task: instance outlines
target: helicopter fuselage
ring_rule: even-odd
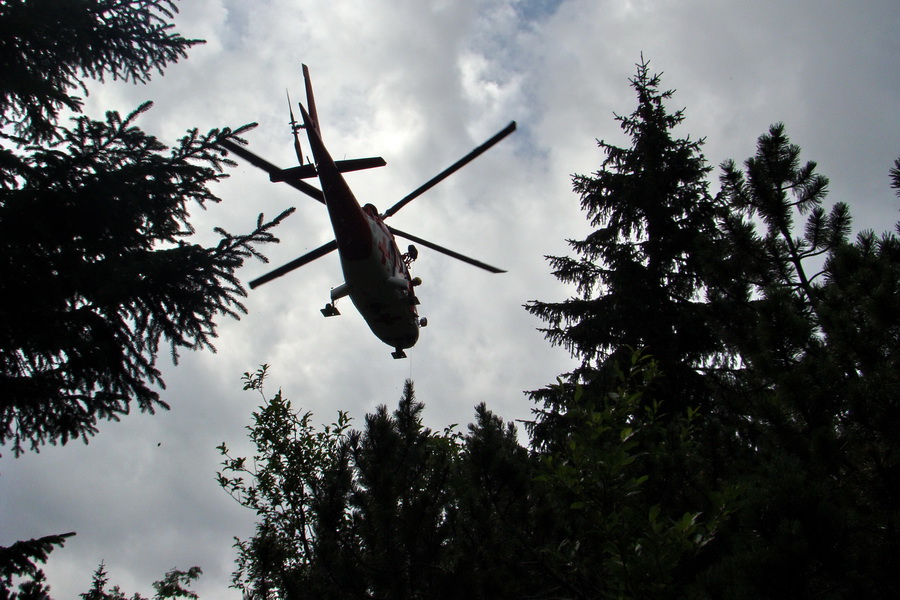
[[[340,257],[345,283],[332,290],[332,302],[336,301],[340,296],[345,291],[374,334],[384,342],[398,351],[414,346],[419,337],[419,321],[410,273],[393,237],[378,217],[366,215],[371,233],[370,253],[365,258],[347,258],[342,251]]]
[[[361,206],[323,143],[319,134],[316,120],[301,106],[317,173],[336,240],[345,282],[331,291],[332,303],[344,296],[348,296],[374,334],[398,353],[415,345],[419,335],[419,320],[411,275],[394,238],[373,205]]]

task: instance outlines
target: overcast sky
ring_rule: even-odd
[[[221,322],[216,353],[184,354],[177,368],[161,355],[171,411],[104,424],[89,445],[74,443],[14,459],[7,450],[0,462],[0,543],[75,530],[79,534],[53,553],[46,569],[56,598],[72,598],[89,587],[91,571],[105,560],[112,584],[151,596],[151,583],[173,567],[201,566],[205,573],[195,587],[203,598],[240,598],[227,588],[235,557],[232,538],[251,535],[255,516],[239,506],[214,483],[220,460],[215,447],[224,441],[240,455],[250,453],[245,430],[259,397],[241,390],[240,374],[270,363],[269,393],[278,388],[319,422],[331,422],[341,408],[357,421],[379,404],[396,405],[405,378],[413,378],[430,427],[469,423],[475,404],[484,401],[506,420],[528,418],[531,404],[522,391],[542,387],[574,365],[565,351],[548,346],[521,305],[530,300],[562,300],[572,292],[552,278],[543,255],[569,253],[564,240],[588,233],[569,175],[596,171],[603,158],[595,139],[627,145],[612,115],[632,112],[636,101],[627,81],[642,53],[675,93],[670,109],[686,108],[686,121],[677,134],[706,139],[704,151],[711,166],[731,157],[740,163],[755,152],[756,139],[775,121],[831,181],[828,202],[848,201],[858,228],[891,229],[899,205],[889,186],[889,170],[900,153],[900,5],[894,0],[705,0],[304,0],[184,0],[176,24],[184,35],[208,40],[148,86],[92,85],[87,113],[99,118],[107,108],[128,112],[148,98],[156,105],[138,124],[171,144],[187,129],[260,123],[247,137],[251,150],[284,167],[294,165],[284,90],[302,100],[301,62],[310,66],[325,141],[336,158],[381,155],[388,167],[347,176],[359,199],[386,208],[515,119],[520,130],[391,219],[393,225],[510,271],[495,276],[422,248],[413,273],[422,278],[420,313],[430,321],[407,360],[395,361],[345,299],[340,318],[324,319],[319,312],[332,287],[342,282],[338,257],[333,254],[249,294],[245,319]],[[331,239],[328,217],[320,205],[242,163],[216,190],[224,202],[196,215],[198,239],[213,243],[217,224],[235,233],[250,230],[259,211],[271,216],[292,205],[298,209],[277,231],[283,243],[266,251],[275,267]],[[271,267],[252,261],[239,274],[247,282]]]

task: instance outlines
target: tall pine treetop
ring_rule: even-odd
[[[608,358],[614,351],[625,347],[642,348],[659,360],[664,371],[683,359],[697,363],[715,352],[715,345],[703,330],[700,301],[703,289],[700,260],[715,238],[715,204],[708,191],[706,177],[710,170],[701,151],[702,141],[675,137],[672,130],[684,120],[683,109],[670,113],[666,106],[674,91],[660,89],[660,75],[650,73],[648,61],[642,60],[630,82],[636,93],[639,105],[630,115],[614,117],[632,140],[632,146],[624,149],[600,140],[599,145],[606,155],[601,169],[592,175],[575,175],[572,184],[595,230],[585,240],[569,240],[576,257],[548,257],[558,280],[575,285],[579,296],[555,303],[532,301],[526,308],[548,323],[543,331],[553,344],[563,346],[583,361],[585,367]]]

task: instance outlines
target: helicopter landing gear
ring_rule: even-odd
[[[391,354],[394,359],[400,359],[407,358],[406,354],[401,348],[398,348],[393,352]]]
[[[330,317],[337,316],[341,314],[333,303],[328,303],[321,311],[324,317]]]
[[[419,319],[419,323],[418,321],[420,327],[426,327],[428,323],[428,322],[427,318],[423,317]]]
[[[350,294],[350,287],[346,282],[340,285],[331,289],[330,295],[331,299],[331,303],[326,304],[324,308],[320,310],[325,317],[330,317],[337,316],[341,314],[336,307],[337,300]]]

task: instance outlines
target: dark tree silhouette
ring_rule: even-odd
[[[573,182],[595,231],[584,240],[570,242],[579,257],[551,257],[556,277],[575,286],[579,296],[558,303],[530,302],[527,309],[547,321],[546,337],[582,360],[581,368],[533,396],[543,404],[530,427],[534,451],[563,460],[556,478],[576,491],[595,489],[595,495],[571,502],[581,510],[612,488],[601,479],[616,464],[617,448],[601,444],[609,431],[590,428],[628,405],[621,394],[607,401],[626,356],[638,347],[655,360],[661,373],[642,393],[643,408],[628,416],[620,447],[641,439],[645,443],[632,459],[642,466],[637,475],[646,478],[631,502],[647,501],[664,523],[676,522],[679,514],[705,515],[710,521],[696,521],[705,539],[699,551],[655,555],[656,580],[669,582],[661,589],[621,588],[617,597],[818,598],[889,597],[897,585],[898,510],[898,452],[890,437],[900,424],[897,354],[900,341],[900,248],[896,234],[863,232],[850,241],[850,208],[842,201],[823,207],[828,182],[788,139],[783,125],[773,125],[741,169],[732,160],[722,163],[721,192],[712,199],[706,192],[706,169],[697,143],[672,139],[668,131],[682,120],[682,113],[667,114],[663,101],[670,99],[642,62],[632,83],[638,94],[638,109],[629,117],[617,117],[634,144],[625,150],[600,143],[608,157],[594,177],[576,176]],[[573,597],[596,597],[605,584],[591,578],[604,556],[586,549],[616,514],[613,504],[593,529],[576,525],[578,514],[562,522],[571,553],[554,555],[568,571]],[[900,160],[890,172],[893,187],[900,187]],[[643,423],[652,413],[661,430]]]
[[[184,38],[173,30],[172,20],[177,10],[175,0],[5,0],[0,6],[0,129],[12,125],[21,138],[30,142],[45,141],[59,137],[57,126],[60,109],[80,112],[82,100],[72,92],[76,88],[87,94],[84,78],[102,81],[107,77],[137,83],[147,83],[154,71],[161,74],[164,67],[186,56],[187,49],[204,41]]]
[[[265,260],[255,247],[276,240],[271,231],[290,211],[268,222],[260,215],[251,233],[235,235],[217,228],[222,240],[210,248],[191,243],[190,208],[220,201],[208,186],[225,177],[223,153],[216,146],[225,139],[235,140],[252,126],[216,129],[204,134],[192,129],[171,148],[136,127],[136,119],[152,105],[148,101],[124,118],[112,111],[99,121],[80,114],[87,80],[118,79],[142,84],[202,41],[186,39],[173,31],[175,0],[5,0],[0,3],[0,444],[10,444],[13,452],[95,435],[99,419],[117,419],[136,405],[147,412],[167,406],[152,386],[164,386],[155,362],[162,343],[169,346],[174,359],[180,348],[212,348],[217,318],[246,312],[240,299],[247,294],[234,273],[250,255]],[[19,542],[0,550],[0,599],[48,599],[49,587],[36,563],[45,562],[48,553],[72,533]],[[157,597],[195,597],[183,585],[200,575],[197,569],[170,572],[157,586]],[[116,588],[106,594],[104,572],[100,568],[90,598],[124,598]],[[59,122],[66,112],[73,115],[67,127]]]
[[[897,510],[899,465],[895,433],[900,424],[898,352],[900,343],[900,242],[895,234],[863,231],[851,242],[849,205],[837,201],[827,213],[823,206],[828,181],[816,172],[815,162],[800,162],[800,148],[791,143],[780,123],[758,139],[757,152],[740,168],[731,160],[722,164],[722,196],[731,210],[720,226],[727,233],[734,282],[746,290],[746,302],[730,302],[731,327],[721,329],[739,353],[742,370],[731,381],[722,400],[743,416],[745,425],[740,431],[751,453],[727,474],[745,490],[741,510],[730,528],[723,528],[719,540],[721,557],[703,580],[708,597],[756,597],[782,595],[803,598],[890,598],[900,582],[895,558],[900,541],[900,514]],[[794,221],[806,216],[802,230]]]
[[[202,574],[202,570],[196,566],[184,571],[173,569],[167,572],[163,579],[153,583],[155,593],[152,600],[158,600],[182,598],[197,600],[198,594],[189,589],[190,584]],[[129,597],[117,586],[107,589],[109,578],[104,564],[102,562],[95,571],[92,577],[91,588],[86,592],[79,595],[82,600],[148,600],[139,594],[135,594]]]
[[[46,536],[36,539],[19,541],[8,547],[0,547],[0,600],[12,600],[41,599],[48,598],[49,587],[45,582],[46,578],[43,570],[38,567],[36,563],[45,563],[51,551],[57,546],[63,546],[67,538],[72,537],[74,533]],[[18,588],[18,592],[13,591],[14,586]]]
[[[709,320],[708,307],[704,301],[704,257],[713,252],[716,236],[717,204],[707,191],[709,168],[701,152],[703,142],[674,137],[672,130],[685,120],[682,109],[671,114],[665,105],[674,92],[660,90],[660,76],[651,74],[648,61],[641,61],[631,82],[639,103],[631,115],[614,117],[633,142],[630,148],[620,148],[602,141],[598,142],[606,157],[600,170],[591,176],[576,175],[572,182],[594,231],[583,240],[569,240],[577,257],[548,257],[558,280],[574,285],[579,296],[560,302],[532,301],[525,307],[548,324],[542,330],[551,343],[562,346],[583,362],[575,376],[585,382],[609,372],[606,368],[628,359],[632,349],[643,349],[657,360],[666,388],[678,387],[681,407],[703,401],[702,383],[696,378],[696,369],[716,360],[722,349]]]
[[[560,585],[535,565],[541,550],[535,537],[544,500],[534,490],[537,464],[517,440],[517,431],[481,406],[476,409],[476,421],[465,435],[452,429],[436,433],[422,425],[423,404],[416,401],[411,380],[407,381],[397,408],[391,413],[383,406],[366,416],[363,430],[352,430],[345,412],[330,426],[316,428],[309,413],[297,413],[280,391],[263,402],[249,429],[256,451],[253,457],[231,457],[224,443],[219,449],[225,458],[218,482],[237,500],[260,515],[255,536],[238,542],[239,557],[233,583],[247,595],[259,598],[444,598],[549,597]],[[244,374],[248,388],[262,391],[266,367],[254,374]]]
[[[155,361],[162,342],[169,346],[175,359],[179,348],[212,348],[216,318],[246,312],[239,299],[247,294],[234,273],[250,255],[262,258],[254,246],[278,240],[270,232],[290,211],[267,223],[260,214],[253,232],[236,236],[217,228],[222,241],[209,248],[186,241],[193,231],[188,212],[192,202],[202,207],[219,199],[208,186],[223,178],[224,159],[216,144],[235,138],[250,127],[214,129],[204,135],[193,129],[171,149],[136,126],[136,119],[152,105],[147,102],[125,117],[110,111],[101,122],[79,114],[68,128],[57,123],[59,109],[79,110],[81,101],[71,94],[73,85],[85,86],[80,77],[114,77],[142,83],[196,43],[170,31],[175,4],[167,0],[128,1],[8,1],[0,7],[0,55],[9,68],[1,68],[0,104],[5,125],[15,125],[18,136],[3,134],[6,144],[0,150],[0,441],[17,451],[95,434],[99,419],[118,419],[134,401],[141,410],[167,408],[152,385],[163,385]]]

